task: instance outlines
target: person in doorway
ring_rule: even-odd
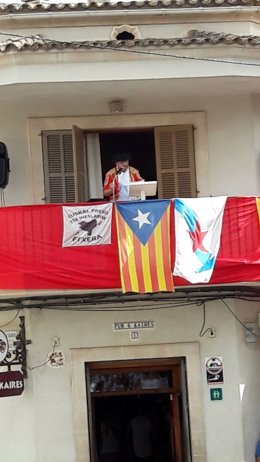
[[[113,161],[115,165],[112,169],[107,172],[105,176],[103,191],[105,197],[111,201],[116,200],[125,201],[130,200],[129,193],[129,182],[141,181],[143,180],[138,170],[128,164],[131,160],[131,155],[127,153],[118,153],[113,157]]]
[[[139,408],[138,413],[131,419],[130,426],[130,430],[132,435],[133,447],[134,458],[135,462],[153,462],[153,455],[152,432],[152,424],[150,419],[146,413],[142,405]]]
[[[119,462],[120,458],[120,449],[119,438],[117,432],[113,426],[109,417],[106,417],[102,422],[100,427],[101,439],[100,462]]]

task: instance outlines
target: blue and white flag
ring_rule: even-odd
[[[202,198],[180,199],[174,199],[175,227],[175,237],[176,241],[175,258],[175,262],[173,274],[184,278],[192,283],[208,283],[212,274],[219,249],[225,203],[227,198],[223,196],[211,198],[209,197]]]

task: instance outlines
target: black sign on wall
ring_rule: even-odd
[[[219,384],[224,382],[223,366],[223,362],[222,357],[211,357],[206,359],[205,363],[206,367],[207,383],[210,384],[218,383]]]

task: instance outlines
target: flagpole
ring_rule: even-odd
[[[112,198],[114,204],[115,202],[115,184],[116,174],[114,178],[113,179],[112,186],[113,196],[113,200]]]

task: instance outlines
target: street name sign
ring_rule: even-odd
[[[24,389],[24,378],[21,372],[17,371],[8,371],[10,372],[6,372],[0,373],[0,398],[3,397],[20,395],[23,393]]]

